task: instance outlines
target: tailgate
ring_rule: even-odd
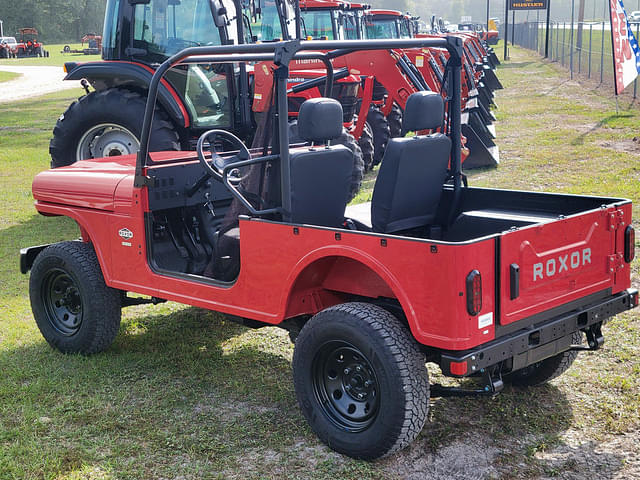
[[[563,219],[504,233],[500,241],[500,324],[505,325],[539,313],[614,286],[615,270],[612,265],[615,249],[616,224],[611,222],[612,214],[617,212],[615,208],[593,211]]]

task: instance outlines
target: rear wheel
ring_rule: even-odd
[[[64,353],[75,353],[90,354],[102,351],[109,347],[117,334],[121,317],[121,299],[119,290],[113,289],[106,286],[95,252],[90,244],[78,242],[64,242],[48,246],[37,256],[31,272],[29,288],[32,310],[37,324],[44,337],[50,345]]]
[[[388,142],[390,138],[390,132],[387,120],[377,106],[372,105],[369,110],[367,117],[367,121],[372,131],[374,147],[374,154],[372,167],[381,163]]]
[[[392,138],[397,138],[402,136],[402,127],[403,111],[398,105],[394,103],[392,109],[387,118],[389,124],[390,132]]]
[[[51,167],[55,168],[72,164],[79,160],[131,154],[138,151],[146,100],[141,94],[122,89],[114,88],[88,94],[71,104],[65,113],[59,118],[53,131],[53,137],[50,142]],[[172,124],[164,112],[157,110],[154,117],[150,140],[150,151],[158,151],[179,150],[179,139]]]
[[[426,421],[429,398],[429,384],[424,355],[406,327],[393,315],[380,307],[364,303],[347,303],[329,308],[319,313],[306,323],[296,340],[293,362],[294,383],[299,404],[308,423],[321,440],[334,450],[352,457],[371,460],[404,448],[416,438]]]
[[[365,172],[370,170],[373,168],[374,160],[374,153],[375,149],[374,144],[372,131],[370,125],[367,123],[365,123],[363,131],[359,139],[358,140],[358,144],[361,148],[364,165]]]
[[[559,376],[569,369],[577,357],[578,351],[566,351],[504,376],[504,380],[509,382],[517,386],[536,386],[547,382]],[[572,335],[572,345],[578,345],[582,343],[582,334],[579,330]]]

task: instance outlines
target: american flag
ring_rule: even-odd
[[[609,0],[610,5],[611,27],[613,50],[613,56],[615,75],[615,81],[616,95],[622,92],[626,86],[633,82],[640,73],[640,47],[631,29],[623,2],[623,0]]]

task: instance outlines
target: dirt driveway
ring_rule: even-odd
[[[80,88],[80,81],[63,81],[65,74],[61,67],[49,66],[13,66],[1,65],[0,71],[12,72],[21,74],[22,76],[14,80],[4,82],[0,84],[0,103],[13,101],[72,88]]]

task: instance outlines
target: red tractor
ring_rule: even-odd
[[[18,42],[15,54],[18,58],[23,57],[49,57],[49,52],[45,50],[43,44],[38,41],[38,31],[34,28],[28,28],[23,28],[19,29],[18,33],[20,41]]]
[[[34,318],[45,339],[60,352],[94,354],[107,349],[118,335],[122,306],[168,300],[217,311],[253,327],[277,325],[287,329],[294,340],[293,381],[302,413],[317,436],[333,449],[356,458],[375,459],[406,447],[420,433],[427,419],[430,395],[498,394],[505,382],[528,386],[541,384],[567,371],[579,351],[600,349],[604,341],[604,326],[610,317],[638,305],[638,291],[630,288],[630,264],[636,254],[631,201],[622,199],[476,188],[465,185],[461,172],[461,66],[464,49],[460,37],[431,39],[352,41],[292,41],[193,47],[173,55],[156,68],[149,87],[138,154],[86,160],[37,174],[32,187],[36,210],[44,216],[67,216],[78,223],[82,239],[22,249],[20,259],[21,271],[30,272],[29,289]],[[347,208],[354,156],[345,146],[331,144],[344,131],[341,103],[329,98],[308,99],[299,109],[297,134],[311,145],[289,147],[288,77],[291,61],[320,60],[326,65],[328,85],[340,54],[427,47],[446,48],[451,60],[448,116],[442,95],[424,90],[408,96],[402,128],[417,135],[389,140],[369,205]],[[198,140],[197,152],[148,152],[164,77],[180,65],[212,64],[221,73],[229,66],[258,61],[273,65],[273,96],[252,148],[227,130],[207,130]],[[445,376],[477,378],[483,384],[472,390],[430,386],[426,362],[436,362]],[[419,134],[440,129],[449,133]]]
[[[86,80],[94,90],[73,103],[56,123],[50,145],[51,167],[68,165],[82,159],[124,155],[137,152],[140,143],[141,127],[139,122],[152,75],[157,65],[186,46],[236,44],[253,41],[269,42],[279,38],[295,38],[298,15],[294,0],[276,0],[260,4],[249,2],[249,9],[239,0],[187,0],[177,3],[166,0],[133,3],[108,0],[102,48],[103,61],[81,63],[69,62],[65,64],[66,80]],[[165,78],[160,89],[158,112],[152,131],[151,150],[194,150],[199,136],[209,128],[227,129],[251,145],[256,130],[255,103],[263,93],[255,87],[253,65],[240,65],[237,70],[228,65],[211,66],[204,64],[175,67]],[[361,149],[349,133],[345,132],[339,141],[349,147],[357,158],[353,174],[352,197],[359,190],[364,168]],[[132,30],[117,34],[119,24],[133,24]],[[253,19],[248,23],[237,20],[245,17]],[[336,94],[347,93],[336,88]]]
[[[446,95],[443,85],[448,74],[446,67],[447,59],[441,60],[442,52],[425,49],[412,49],[405,51],[372,52],[366,56],[358,55],[341,56],[340,65],[361,76],[362,81],[359,93],[359,112],[353,133],[359,139],[369,125],[374,139],[374,160],[371,166],[376,165],[382,158],[388,138],[401,135],[401,121],[404,104],[410,93],[424,90],[441,91]],[[415,33],[415,17],[409,17],[395,11],[370,10],[368,5],[349,3],[339,0],[302,0],[300,6],[304,29],[303,35],[316,39],[407,38]],[[493,93],[482,84],[476,86],[473,66],[465,56],[463,102],[465,114],[464,131],[467,140],[465,152],[464,164],[466,168],[498,164],[499,156],[494,140],[495,132],[491,123],[495,119],[489,111]],[[482,91],[483,99],[469,102],[469,92],[479,92],[476,87]],[[292,68],[310,69],[310,64],[306,63]]]

